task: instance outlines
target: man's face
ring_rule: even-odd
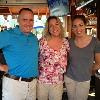
[[[25,34],[29,34],[33,28],[33,20],[34,16],[32,12],[30,11],[23,10],[20,14],[18,19],[19,27],[23,33],[24,32]]]

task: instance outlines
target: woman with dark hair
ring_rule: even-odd
[[[70,46],[69,57],[69,63],[67,73],[66,71],[65,76],[64,78],[67,91],[68,96],[68,100],[87,100],[90,87],[91,72],[91,70],[96,71],[94,70],[99,69],[100,65],[100,41],[98,39],[93,37],[89,35],[87,35],[86,30],[86,20],[84,15],[75,15],[72,20],[72,30],[75,35],[75,37],[70,39],[69,42]],[[94,62],[95,60],[95,64]]]

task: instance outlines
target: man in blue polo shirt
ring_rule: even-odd
[[[8,30],[1,32],[0,33],[0,48],[2,48],[3,53],[6,60],[6,62],[8,66],[8,73],[4,75],[3,80],[3,89],[2,100],[36,100],[36,84],[37,80],[36,79],[38,76],[38,53],[39,49],[38,40],[36,36],[31,33],[31,31],[33,27],[33,20],[34,16],[32,10],[28,8],[22,8],[19,12],[18,20],[19,26],[17,26],[13,29]]]

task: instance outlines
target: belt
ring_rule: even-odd
[[[38,78],[36,77],[24,78],[13,75],[6,74],[3,76],[5,76],[12,79],[20,81],[30,82],[34,79]]]

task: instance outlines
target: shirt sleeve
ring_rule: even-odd
[[[95,45],[95,53],[100,53],[100,41],[97,39],[96,38]]]
[[[1,32],[0,33],[0,49],[5,47],[8,46],[9,42],[9,32],[5,31]]]

